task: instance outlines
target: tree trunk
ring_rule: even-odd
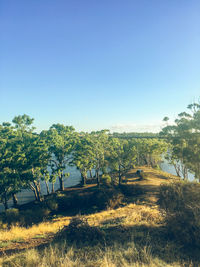
[[[36,189],[33,187],[32,191],[33,191],[35,198],[36,201],[38,201],[38,197]]]
[[[178,177],[181,177],[180,173],[180,169],[176,163],[172,164],[174,165],[175,170]]]
[[[93,178],[92,174],[92,170],[90,168],[89,172],[90,174],[90,178]]]
[[[119,185],[121,185],[121,181],[122,177],[121,172],[121,166],[119,165],[118,173],[119,179]]]
[[[56,192],[54,190],[54,183],[52,183],[52,193]]]
[[[38,199],[37,192],[35,187],[30,183],[29,184],[30,188],[33,192],[35,197],[36,202]]]
[[[85,175],[81,173],[81,185],[84,186],[86,185],[86,179]]]
[[[60,189],[62,191],[64,191],[64,186],[63,175],[62,173],[59,177]]]
[[[7,191],[4,191],[3,196],[3,202],[2,200],[5,210],[9,209],[8,208],[8,204]]]
[[[3,204],[6,211],[8,208],[8,203],[7,194],[5,191],[4,196]]]
[[[45,182],[47,193],[48,196],[50,194],[49,187],[49,186],[46,180],[45,181]]]
[[[100,179],[99,174],[99,170],[96,170],[96,179],[98,187],[100,186]]]
[[[33,181],[34,186],[36,191],[37,199],[40,203],[42,199],[41,200],[41,195],[40,186],[37,181]]]
[[[18,200],[15,193],[12,194],[13,203],[13,207],[16,208],[17,208]]]

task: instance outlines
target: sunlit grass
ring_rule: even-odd
[[[102,225],[104,221],[109,220],[113,220],[121,218],[122,225],[137,225],[141,223],[144,224],[154,224],[162,222],[162,217],[159,211],[156,207],[150,207],[143,205],[129,204],[127,206],[113,210],[109,210],[96,213],[85,217],[87,218],[90,225],[98,226]],[[0,230],[0,241],[10,241],[20,239],[24,240],[34,238],[37,236],[46,236],[49,234],[54,234],[65,226],[69,224],[71,217],[65,217],[56,219],[50,222],[43,222],[37,225],[33,225],[27,229],[27,228],[16,226],[12,226],[11,229]]]
[[[156,257],[153,257],[151,251],[151,246],[137,247],[134,242],[130,242],[124,246],[122,246],[116,243],[111,247],[107,248],[102,248],[98,246],[91,248],[87,247],[80,249],[74,247],[68,246],[64,241],[64,243],[48,247],[41,252],[36,249],[31,249],[17,255],[12,256],[1,259],[0,263],[4,266],[10,266],[43,267],[48,267],[52,266],[63,267],[73,267],[77,266],[86,267],[91,267],[95,266],[100,267],[144,267],[148,266],[153,267],[158,266],[162,267],[164,266],[168,267],[173,266],[184,266],[176,262],[171,263],[173,264],[168,264],[162,260]]]
[[[24,239],[24,240],[33,238],[33,237],[41,235],[55,234],[57,231],[63,228],[63,226],[67,225],[69,223],[70,217],[64,217],[66,218],[61,218],[58,220],[57,220],[50,222],[43,222],[37,225],[34,225],[28,228],[21,227],[17,226],[12,226],[11,229],[1,230],[0,231],[0,241],[10,241],[15,240],[18,238]]]

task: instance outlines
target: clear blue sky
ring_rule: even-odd
[[[35,118],[35,124],[39,130],[46,129],[52,124],[58,122],[73,126],[78,130],[84,130],[88,131],[105,128],[127,130],[144,129],[148,128],[153,130],[154,126],[160,123],[165,115],[173,118],[178,113],[184,111],[187,105],[200,97],[200,1],[186,0],[80,0],[0,0],[0,122],[9,121],[16,115],[25,113]]]

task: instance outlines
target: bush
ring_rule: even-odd
[[[101,189],[96,192],[91,200],[94,206],[95,205],[97,208],[102,209],[111,209],[119,207],[121,205],[124,198],[123,194],[119,191],[114,188],[108,188],[106,189]]]
[[[51,211],[47,208],[43,207],[37,207],[37,206],[31,209],[28,209],[20,212],[20,224],[24,226],[29,226],[33,224],[34,223],[38,223],[42,221],[49,215]]]
[[[146,173],[142,172],[140,174],[140,179],[143,180],[147,180],[148,176]]]
[[[130,196],[136,197],[143,194],[144,192],[144,191],[141,186],[136,184],[137,185],[128,184],[124,184],[120,186],[120,188],[123,194],[128,197],[132,197]]]
[[[56,239],[65,238],[70,242],[76,242],[74,243],[79,244],[86,243],[91,244],[102,242],[104,239],[104,232],[99,229],[98,227],[90,226],[87,221],[86,218],[74,217],[76,218],[72,218],[69,225],[63,228],[58,234],[56,238]]]
[[[185,245],[194,246],[200,246],[200,184],[193,182],[187,182],[179,181],[171,184],[164,184],[160,186],[159,198],[158,202],[162,208],[166,211],[166,220],[169,231],[173,237],[180,241]]]
[[[11,208],[13,209],[9,209],[5,211],[5,215],[3,221],[9,225],[14,224],[15,224],[19,221],[20,217],[19,214],[19,210],[15,208]]]
[[[50,199],[46,201],[46,206],[47,206],[49,210],[53,211],[57,211],[58,207],[58,204],[56,199]]]
[[[101,183],[105,185],[110,185],[112,181],[111,177],[109,177],[111,176],[107,174],[103,174],[101,177]]]

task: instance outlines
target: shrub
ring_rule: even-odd
[[[124,184],[120,186],[120,188],[122,192],[125,196],[129,197],[133,196],[136,197],[143,194],[144,192],[144,191],[141,186],[136,184],[137,185],[128,184]]]
[[[5,211],[5,215],[3,221],[9,225],[14,224],[18,222],[20,217],[19,214],[19,210],[15,208],[11,208],[13,209],[9,209]]]
[[[143,180],[147,180],[148,177],[147,173],[141,172],[140,175],[140,179]]]
[[[166,211],[166,220],[169,231],[173,237],[180,241],[185,245],[194,246],[200,246],[200,184],[193,182],[189,182],[179,181],[171,184],[164,184],[160,186],[159,198],[158,202],[162,208]]]
[[[92,226],[89,225],[86,218],[76,217],[75,217],[71,219],[70,224],[62,229],[58,234],[56,238],[56,239],[65,238],[70,242],[76,242],[74,243],[79,244],[86,243],[91,244],[102,242],[104,239],[104,232],[99,229],[98,227]]]
[[[110,187],[112,188],[101,189],[96,192],[91,200],[93,204],[94,205],[98,208],[100,209],[104,209],[115,208],[119,207],[122,203],[124,197],[122,193],[114,188]]]
[[[105,185],[107,185],[111,184],[112,180],[110,176],[111,175],[105,174],[104,173],[101,177],[101,183]]]
[[[26,226],[32,225],[34,223],[38,223],[42,221],[49,215],[51,211],[47,208],[43,207],[40,207],[36,206],[36,207],[22,211],[21,210],[20,217],[20,224]]]
[[[63,197],[58,200],[58,210],[61,211],[69,210],[80,209],[78,210],[83,209],[89,207],[91,207],[91,195],[92,197],[94,193],[92,192],[85,192],[81,193],[76,193]]]
[[[47,206],[49,210],[54,211],[56,211],[58,208],[58,204],[56,199],[50,199],[46,201],[46,206]]]

